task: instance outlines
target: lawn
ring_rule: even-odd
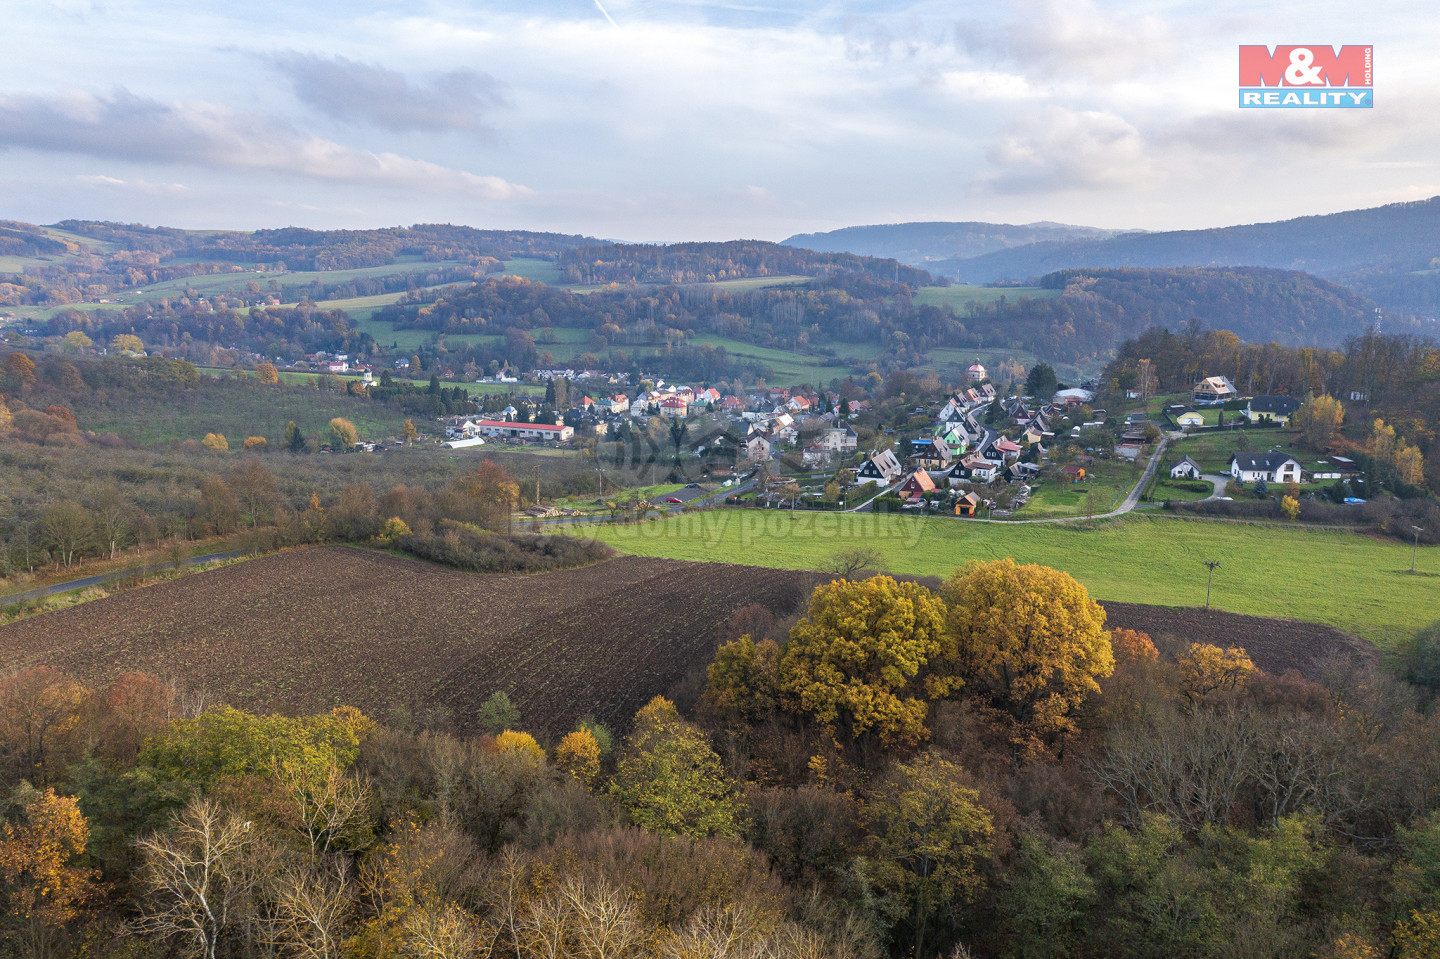
[[[1167,450],[1176,462],[1182,455],[1189,455],[1201,468],[1204,473],[1213,474],[1228,472],[1230,455],[1239,449],[1241,442],[1247,442],[1252,451],[1260,452],[1276,447],[1286,449],[1288,443],[1298,434],[1281,430],[1227,431],[1197,435],[1173,442]],[[1313,457],[1297,456],[1303,466]]]
[[[1140,473],[1140,468],[1123,461],[1098,461],[1085,466],[1087,477],[1076,484],[1059,476],[1048,476],[1035,488],[1030,502],[1014,513],[1014,519],[1027,519],[1086,516],[1086,496],[1094,491],[1094,513],[1110,512],[1134,485]]]
[[[446,388],[462,387],[469,395],[523,395],[542,396],[545,391],[544,387],[524,384],[482,383],[454,382],[442,381],[442,386]],[[309,385],[313,377],[329,374],[291,371],[280,371],[279,377],[288,384],[297,384]],[[395,381],[424,387],[428,386],[429,380],[410,379],[401,377],[394,377]],[[346,382],[361,377],[348,375],[339,377]],[[206,372],[227,373],[232,371],[206,369]]]
[[[772,375],[766,378],[767,384],[777,386],[828,384],[833,379],[847,375],[854,364],[861,356],[836,358],[803,354],[779,349],[758,346],[714,335],[699,335],[688,341],[695,345],[707,345],[724,348],[733,356],[757,360],[772,368]],[[837,352],[845,349],[847,345],[833,344]]]
[[[1410,575],[1410,548],[1400,543],[1344,532],[1132,516],[1100,523],[1094,531],[1072,524],[988,524],[943,517],[921,518],[880,514],[807,513],[792,519],[786,511],[722,510],[673,517],[637,526],[602,527],[594,534],[623,551],[643,555],[788,568],[821,568],[841,549],[870,546],[880,552],[884,568],[895,573],[947,576],[966,561],[1012,557],[1023,563],[1038,563],[1066,570],[1086,585],[1095,598],[1171,606],[1198,606],[1205,601],[1205,561],[1216,559],[1214,607],[1252,615],[1286,617],[1329,624],[1389,647],[1440,615],[1435,595],[1440,579],[1440,547],[1422,549],[1418,567],[1425,575]]]

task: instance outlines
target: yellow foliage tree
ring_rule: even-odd
[[[10,429],[13,424],[13,415],[6,405],[2,397],[0,397],[0,432]]]
[[[943,603],[928,590],[917,584],[879,576],[859,582],[840,580],[818,587],[812,595],[807,614],[792,630],[779,667],[779,690],[783,707],[845,732],[854,740],[871,733],[887,746],[914,746],[929,734],[924,724],[928,699],[949,691],[945,683],[927,688],[920,675],[941,648],[945,611]]]
[[[1324,395],[1309,398],[1295,414],[1296,425],[1303,431],[1307,443],[1314,449],[1321,450],[1328,447],[1344,419],[1344,410],[1342,404],[1332,396]]]
[[[262,451],[268,447],[268,440],[262,436],[250,436],[245,439],[243,443],[244,449],[248,451]]]
[[[1111,640],[1112,654],[1117,668],[1134,664],[1152,663],[1158,661],[1158,652],[1151,637],[1147,633],[1123,628],[1116,628],[1111,631]]]
[[[1398,444],[1393,457],[1393,463],[1402,481],[1412,485],[1421,485],[1424,481],[1424,459],[1423,455],[1418,447],[1411,446],[1401,440]]]
[[[4,880],[2,895],[6,913],[13,918],[56,928],[74,917],[80,905],[95,891],[91,871],[71,864],[84,853],[89,836],[88,826],[75,798],[57,795],[51,788],[25,802],[19,822],[0,825],[0,875]]]
[[[79,352],[83,350],[92,348],[94,344],[90,337],[80,330],[68,332],[63,338],[62,347],[66,352]]]
[[[1372,425],[1372,432],[1367,444],[1367,450],[1374,458],[1384,462],[1392,462],[1396,446],[1396,433],[1394,428],[1385,424],[1384,420],[1377,418]]]
[[[611,793],[636,824],[649,831],[698,839],[713,835],[736,838],[743,829],[744,807],[737,784],[728,776],[721,761],[702,731],[681,719],[672,702],[657,696],[636,714],[635,725],[617,767]]]
[[[531,758],[540,763],[545,761],[545,752],[532,735],[525,732],[506,729],[496,737],[496,747],[502,752],[514,751]]]
[[[139,336],[132,334],[119,334],[111,339],[111,350],[123,355],[137,355],[144,352],[144,345]]]
[[[207,433],[201,442],[204,447],[213,451],[227,451],[230,447],[224,434],[214,433]]]
[[[403,434],[406,444],[414,443],[418,438],[418,430],[411,419],[407,418],[403,425]]]
[[[1079,582],[1065,572],[1038,565],[1018,565],[1010,558],[986,563],[973,563],[958,571],[940,591],[947,606],[945,665],[965,682],[967,689],[1010,717],[1023,737],[1062,734],[1075,730],[1071,714],[1087,697],[1099,691],[1097,680],[1112,674],[1114,662],[1109,633],[1104,629],[1105,613]]]
[[[757,643],[747,634],[719,648],[714,660],[707,669],[708,682],[704,697],[708,705],[722,716],[750,722],[762,721],[774,713],[778,700],[778,677],[780,653],[778,645],[769,639]]]
[[[588,787],[592,785],[600,770],[601,750],[598,742],[592,733],[585,729],[579,729],[566,735],[555,748],[554,756],[556,767],[573,776]]]
[[[343,448],[353,448],[358,440],[358,433],[352,421],[342,417],[335,417],[330,420],[330,428],[338,444]]]
[[[404,536],[410,535],[411,530],[405,522],[399,517],[390,517],[376,536],[376,541],[382,545],[392,545]]]
[[[277,368],[271,363],[267,362],[263,362],[256,365],[256,372],[258,381],[263,385],[276,385],[279,381],[279,374]]]
[[[1283,513],[1289,520],[1295,520],[1299,517],[1300,511],[1300,504],[1298,499],[1291,495],[1286,495],[1282,497],[1280,505]]]
[[[1178,679],[1182,691],[1188,700],[1195,701],[1213,692],[1237,688],[1244,685],[1257,669],[1243,648],[1233,646],[1226,649],[1207,643],[1192,643],[1184,654],[1177,659]]]

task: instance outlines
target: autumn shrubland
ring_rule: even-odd
[[[487,698],[482,728],[463,729],[419,703],[384,716],[347,706],[272,711],[227,705],[224,695],[170,674],[62,669],[36,662],[0,675],[0,782],[10,795],[0,836],[0,935],[15,954],[80,955],[97,940],[113,955],[154,956],[795,957],[1428,955],[1440,913],[1431,860],[1440,835],[1440,728],[1430,708],[1439,653],[1433,628],[1407,643],[1401,675],[1335,647],[1300,672],[1267,672],[1239,644],[1165,641],[1113,622],[1077,581],[1055,570],[1003,561],[968,565],[928,584],[856,576],[804,587],[794,604],[710,609],[709,670],[671,697],[652,696],[612,723],[565,712],[574,695]],[[583,592],[582,573],[662,561],[626,559],[517,581]],[[349,551],[390,576],[413,561]],[[486,584],[500,597],[502,577],[442,573]],[[556,656],[589,634],[573,621]],[[263,567],[277,556],[172,585]],[[375,593],[369,608],[391,607],[394,596]],[[696,567],[718,586],[724,567]]]

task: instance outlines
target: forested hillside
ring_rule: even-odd
[[[1124,234],[1102,239],[1050,240],[965,258],[926,264],[934,273],[973,283],[1020,280],[1066,269],[1113,267],[1252,266],[1304,271],[1341,282],[1393,312],[1433,316],[1440,301],[1440,277],[1431,272],[1440,256],[1440,196],[1428,200],[1276,222],[1200,230]]]
[[[838,273],[858,273],[874,278],[920,286],[934,282],[926,271],[901,266],[893,261],[844,253],[819,252],[760,241],[732,241],[717,243],[682,243],[666,245],[613,244],[578,248],[562,253],[558,262],[565,282],[592,284],[642,284],[679,285],[735,279],[783,276],[813,276]]]
[[[928,267],[929,262],[971,257],[1033,243],[1111,237],[1122,231],[1044,222],[1020,225],[971,222],[920,222],[850,227],[822,233],[797,234],[782,241],[785,245],[829,252],[846,252],[869,256],[893,258],[913,266]]]

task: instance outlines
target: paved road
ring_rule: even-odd
[[[1225,496],[1225,490],[1232,479],[1230,475],[1226,474],[1214,475],[1202,475],[1200,480],[1211,482],[1214,490],[1212,494],[1203,501],[1210,501],[1219,499]]]
[[[100,585],[122,579],[148,575],[176,568],[176,563],[165,562],[157,564],[127,569],[65,582],[10,595],[0,596],[0,605],[7,605],[39,599],[52,595]],[[217,560],[234,558],[244,555],[238,552],[209,554],[185,559],[180,564],[184,566],[196,565]]]

